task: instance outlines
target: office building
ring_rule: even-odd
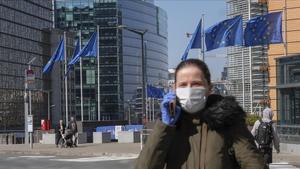
[[[43,34],[43,29],[52,27],[53,25],[51,12],[52,10],[52,2],[49,0],[37,1],[39,0],[0,0],[0,75],[0,130],[24,130],[24,81],[25,71],[28,67],[27,63],[34,58],[36,58],[32,63],[31,67],[35,74],[35,91],[32,91],[32,110],[34,122],[34,127],[40,126],[40,119],[47,118],[47,93],[43,89],[44,81],[42,73],[42,67],[47,61],[49,57],[49,52],[44,49],[49,48],[49,44],[44,43]]]
[[[269,77],[268,72],[263,69],[267,63],[267,46],[257,46],[248,48],[244,47],[229,47],[227,51],[228,61],[226,68],[226,77],[230,85],[230,89],[228,94],[235,96],[237,100],[246,112],[253,113],[258,113],[267,105],[268,97],[268,83]],[[245,28],[246,23],[249,18],[249,14],[250,12],[250,17],[254,17],[258,15],[266,14],[268,10],[267,9],[267,2],[262,0],[258,0],[254,1],[250,0],[227,0],[227,17],[230,18],[240,15],[242,15],[243,19],[243,27]]]
[[[124,29],[118,29],[118,25],[124,25],[132,29],[147,30],[145,36],[146,74],[147,83],[160,85],[167,84],[168,77],[167,32],[167,15],[165,11],[154,5],[153,1],[149,0],[145,1],[139,0],[55,0],[55,27],[64,30],[76,32],[78,36],[81,29],[83,45],[85,44],[92,33],[96,31],[96,26],[99,25],[100,29],[100,75],[97,71],[97,62],[96,58],[83,59],[83,64],[82,68],[83,74],[83,121],[110,121],[123,120],[125,117],[126,102],[129,100],[135,100],[136,104],[136,109],[141,115],[141,97],[137,92],[141,85],[142,78],[141,77],[141,37],[134,33]],[[77,120],[81,120],[80,70],[79,64],[75,66],[75,92],[76,116]],[[97,90],[97,77],[100,76],[100,107],[97,106],[98,101]]]

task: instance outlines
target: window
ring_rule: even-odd
[[[86,70],[86,84],[95,84],[95,70]]]
[[[73,21],[73,14],[68,12],[67,14],[66,12],[66,21]]]

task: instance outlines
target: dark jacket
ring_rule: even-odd
[[[183,112],[175,127],[167,126],[158,120],[151,135],[148,139],[136,163],[135,169],[163,169],[164,167],[167,169],[233,169],[237,168],[248,169],[264,169],[268,168],[265,164],[261,155],[255,145],[253,137],[246,127],[245,120],[246,114],[238,104],[233,97],[223,97],[219,95],[209,95],[205,109],[197,114],[193,115]]]
[[[78,132],[77,125],[77,124],[75,120],[73,121],[69,121],[67,129],[71,129],[69,130],[74,134]]]
[[[60,123],[59,125],[58,123],[55,130],[57,134],[63,134],[65,133],[65,129],[66,127],[64,123],[62,126],[62,133],[61,132],[60,128],[61,129]]]

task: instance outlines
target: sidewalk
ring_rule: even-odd
[[[284,153],[286,152],[280,153],[278,154],[273,152],[273,163],[287,162],[288,163],[294,165],[298,167],[300,167],[300,154],[294,153]]]
[[[125,144],[117,143],[107,143],[105,144],[81,144],[77,146],[79,147],[69,148],[58,148],[57,149],[55,145],[41,144],[35,144],[33,145],[33,149],[30,149],[29,145],[19,144],[6,145],[0,144],[0,154],[4,154],[25,155],[42,155],[65,156],[75,156],[79,157],[100,156],[136,156],[139,154],[140,150],[140,144],[130,143],[123,143]]]

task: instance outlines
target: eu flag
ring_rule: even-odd
[[[265,15],[259,16],[253,18],[248,21],[246,26],[244,36],[245,42],[245,46],[250,46],[263,45],[277,43],[282,43],[283,39],[282,38],[282,12],[273,12],[275,13],[270,13]]]
[[[149,85],[147,85],[147,97],[154,98],[163,98],[164,92],[165,91],[161,88],[159,88]]]
[[[230,46],[241,45],[243,44],[243,33],[242,20],[242,16],[237,16],[233,18],[225,20],[216,24],[205,30],[205,40],[207,51],[209,51],[217,48]]]
[[[76,57],[75,56],[80,52],[80,39],[78,39],[76,43],[76,46],[72,56],[72,59]]]
[[[62,39],[59,44],[54,54],[53,55],[44,67],[43,69],[43,73],[48,73],[52,70],[54,63],[60,61],[64,60],[64,40]]]
[[[202,48],[201,47],[202,42],[201,37],[201,33],[202,19],[201,19],[195,31],[192,36],[191,40],[190,40],[188,45],[186,49],[185,50],[184,54],[182,56],[181,60],[186,60],[190,49]]]
[[[153,97],[154,93],[153,94],[152,86],[148,85],[147,86],[147,97]]]
[[[80,51],[80,41],[78,38],[76,45],[76,46],[71,59],[72,60],[77,56]],[[66,77],[72,66],[72,64],[68,63],[68,66],[66,74],[65,72],[65,77]]]
[[[97,32],[94,32],[88,42],[78,54],[70,61],[68,65],[72,65],[78,62],[81,56],[82,57],[96,57],[97,55]]]

